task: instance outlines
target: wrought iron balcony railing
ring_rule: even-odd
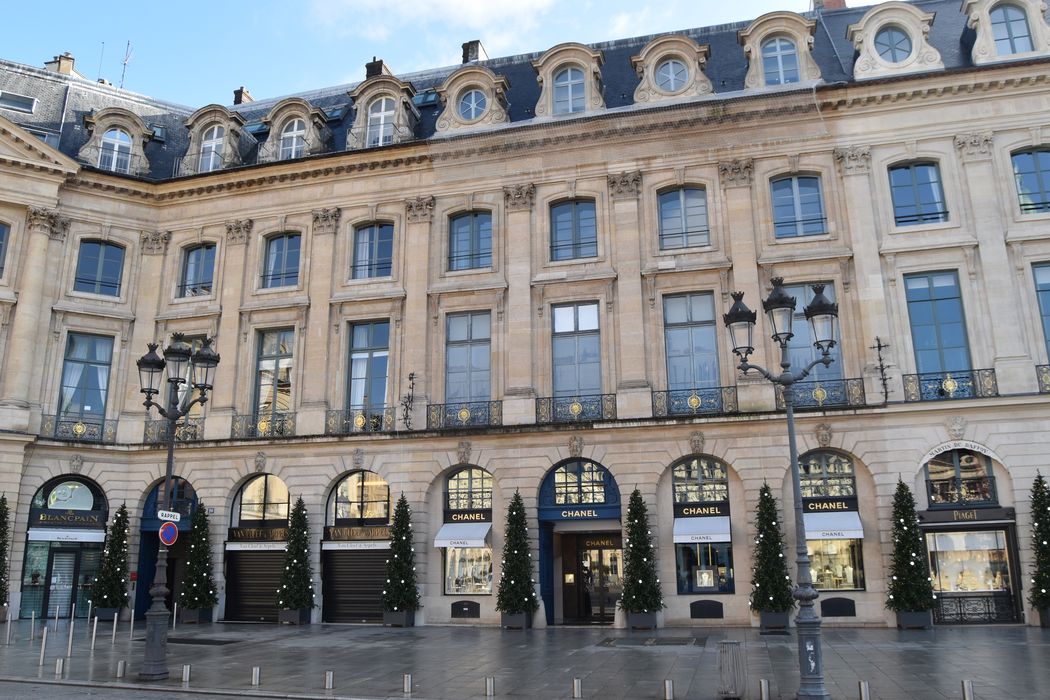
[[[365,407],[359,406],[346,409],[330,410],[326,412],[325,434],[330,435],[344,435],[358,433],[392,432],[395,428],[396,414],[396,406],[379,406]]]
[[[118,420],[93,419],[84,417],[70,417],[51,415],[44,415],[42,419],[40,434],[45,437],[51,437],[58,440],[81,442],[113,444],[116,440]]]
[[[1050,365],[1040,365],[1036,367],[1037,375],[1038,389],[1040,393],[1050,393]]]
[[[294,413],[274,413],[276,414],[252,415],[234,415],[232,425],[231,438],[239,439],[285,437],[295,435],[295,428],[296,422]]]
[[[364,127],[355,127],[348,130],[346,150],[354,150],[391,145],[412,140],[416,137],[412,130],[403,125],[398,125],[391,123],[387,123],[380,126]]]
[[[189,442],[203,440],[204,418],[187,418],[183,419],[176,424],[175,435],[176,442]],[[167,444],[170,423],[166,420],[152,420],[145,423],[144,430],[143,442],[147,444]]]
[[[959,371],[903,375],[905,401],[910,402],[993,397],[999,395],[995,369],[978,369]]]
[[[484,401],[480,402],[448,403],[428,405],[427,422],[427,429],[441,429],[474,426],[497,426],[502,425],[502,401]]]
[[[818,410],[826,408],[843,408],[865,406],[866,402],[863,378],[850,378],[848,379],[835,379],[800,382],[793,385],[793,404],[796,409],[808,410],[806,409]],[[777,410],[785,410],[784,388],[780,385],[776,385]]]
[[[719,415],[738,412],[737,391],[735,386],[729,387],[715,387],[661,391],[652,392],[653,417],[711,415]]]
[[[993,475],[977,477],[927,480],[928,503],[931,508],[944,507],[956,507],[960,505],[994,505],[998,504],[995,480]]]
[[[597,394],[566,397],[542,397],[536,399],[536,420],[537,424],[558,423],[569,423],[583,421],[612,420],[616,419],[616,394]]]

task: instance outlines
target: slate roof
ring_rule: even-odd
[[[144,148],[150,163],[149,180],[171,179],[179,158],[185,154],[190,138],[183,121],[196,109],[141,95],[74,76],[62,75],[0,59],[0,90],[37,98],[33,115],[0,107],[0,115],[28,128],[61,135],[59,150],[74,158],[88,137],[83,117],[105,107],[119,106],[140,116],[149,125],[167,127],[164,141],[151,140]],[[801,13],[816,20],[812,56],[819,65],[824,83],[851,82],[856,52],[847,37],[847,26],[860,20],[871,6]],[[716,94],[742,92],[748,64],[736,34],[750,25],[750,21],[678,31],[710,47],[705,73],[711,81]],[[275,104],[288,97],[299,97],[328,113],[333,152],[345,149],[347,132],[353,121],[353,106],[348,94],[357,84],[346,84],[228,107],[246,119],[250,131],[262,141],[268,135],[259,123]],[[936,13],[928,40],[940,52],[946,70],[970,67],[974,32],[967,27],[960,0],[911,0],[920,10]],[[606,109],[630,106],[639,80],[629,61],[659,34],[589,45],[604,54],[602,76]],[[532,63],[543,51],[478,62],[509,81],[508,97],[510,122],[525,122],[533,118],[540,91]],[[422,139],[433,137],[441,106],[435,99],[421,105],[426,95],[462,66],[456,65],[397,76],[415,86],[421,119],[415,136]]]

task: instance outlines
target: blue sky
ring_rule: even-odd
[[[491,57],[543,50],[563,41],[597,42],[676,29],[747,20],[774,9],[808,10],[812,0],[667,0],[650,4],[627,0],[444,0],[438,3],[415,0],[253,0],[221,0],[162,3],[57,0],[49,8],[47,22],[41,22],[41,9],[29,2],[12,3],[4,12],[5,32],[0,57],[37,67],[66,50],[75,56],[77,69],[92,80],[100,76],[118,85],[127,42],[133,45],[123,86],[130,90],[194,107],[214,102],[230,104],[233,89],[244,84],[259,99],[362,80],[365,62],[377,55],[397,74],[460,63],[461,43],[480,38]],[[854,0],[849,5],[871,4]]]

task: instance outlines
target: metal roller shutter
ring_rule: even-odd
[[[283,566],[285,553],[281,551],[268,551],[256,552],[232,551],[226,553],[226,597],[225,620],[232,621],[256,621],[277,622],[276,591],[280,584],[280,576]]]
[[[386,560],[390,550],[352,550],[348,551],[323,551],[323,620],[327,622],[381,622],[383,609],[381,600],[385,577]]]

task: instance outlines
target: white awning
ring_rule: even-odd
[[[105,529],[65,529],[43,528],[30,528],[27,533],[29,541],[83,542],[103,542],[105,538]]]
[[[487,546],[486,540],[492,524],[488,522],[472,523],[447,523],[442,525],[434,541],[434,546],[440,548],[448,547],[481,548]]]
[[[731,536],[730,517],[726,516],[711,517],[677,518],[674,521],[673,538],[674,543],[694,543],[731,542]]]
[[[862,523],[857,512],[853,511],[825,513],[804,513],[804,520],[807,539],[815,540],[836,539],[862,539],[864,536]]]

